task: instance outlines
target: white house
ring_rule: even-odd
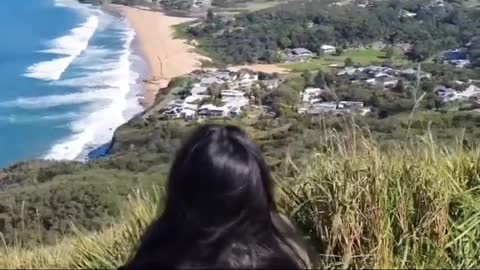
[[[399,17],[402,18],[412,18],[416,17],[417,14],[404,9],[401,9],[399,13]]]
[[[199,110],[198,111],[198,115],[206,117],[226,117],[229,115],[229,111],[227,107],[226,106],[218,107],[212,104],[206,104],[202,106],[201,106]]]
[[[321,46],[321,49],[324,54],[332,54],[336,52],[336,48],[333,46],[324,44],[324,45]]]
[[[185,118],[194,118],[196,116],[197,110],[192,108],[184,107],[180,113],[180,117]]]
[[[475,86],[476,85],[470,85],[470,86],[466,88],[463,92],[459,93],[458,94],[459,97],[462,97],[467,99],[471,97],[476,96],[480,97],[480,88]]]
[[[312,115],[317,115],[323,113],[336,111],[337,109],[337,103],[335,102],[320,102],[322,103],[318,103],[311,106],[306,109],[306,113]]]
[[[208,77],[204,77],[200,80],[200,84],[203,86],[208,86],[216,83],[217,84],[223,84],[225,81],[214,76],[210,76]]]
[[[437,96],[442,99],[443,102],[446,102],[456,100],[460,98],[457,91],[455,89],[449,88],[442,86],[438,86],[440,87],[436,87],[436,88],[434,91]]]
[[[323,100],[318,97],[324,90],[320,88],[306,88],[303,93],[302,95],[302,99],[304,103],[309,103],[311,104],[316,103],[321,101]]]
[[[350,76],[356,73],[359,73],[364,71],[366,69],[362,67],[357,68],[353,67],[345,67],[343,70],[338,72],[337,75],[341,76],[345,75],[349,75]]]
[[[202,86],[199,84],[195,84],[191,90],[190,91],[191,95],[198,95],[206,92],[208,88],[209,87],[203,86]]]
[[[363,102],[353,101],[340,101],[338,105],[339,105],[339,108],[360,108],[364,107],[364,103]]]
[[[187,96],[184,101],[184,105],[183,103],[182,106],[185,106],[185,104],[190,104],[195,103],[205,98],[211,97],[208,95],[190,95],[192,96]]]
[[[246,73],[242,73],[238,78],[239,82],[239,87],[242,88],[247,88],[252,86],[255,81],[258,81],[258,74],[254,73],[244,72]]]
[[[237,90],[225,90],[221,91],[221,96],[224,97],[243,97],[245,93],[241,91]]]

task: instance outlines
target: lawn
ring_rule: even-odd
[[[318,58],[314,58],[306,62],[298,63],[283,64],[281,66],[289,69],[296,72],[302,72],[306,70],[311,70],[326,69],[330,67],[330,65],[336,65],[340,67],[343,67],[346,58],[351,58],[353,62],[357,65],[367,65],[376,63],[380,63],[386,60],[385,57],[385,52],[380,50],[370,49],[366,49],[364,50],[351,50],[345,51],[342,55],[338,56],[329,55]],[[400,52],[396,52],[392,59],[393,63],[398,65],[406,63],[406,60],[402,58]]]

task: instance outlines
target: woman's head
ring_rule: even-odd
[[[233,126],[207,125],[197,129],[179,151],[171,169],[167,190],[167,197],[165,214],[188,220],[198,225],[221,226],[226,224],[259,222],[268,220],[270,213],[275,207],[272,192],[272,181],[267,167],[258,148],[247,136],[242,130]]]
[[[241,129],[233,126],[205,125],[195,131],[178,152],[171,169],[168,181],[166,203],[164,213],[150,227],[128,268],[158,267],[245,268],[292,267],[299,266],[296,255],[289,256],[294,253],[285,249],[285,239],[279,232],[272,216],[276,212],[272,189],[272,180],[268,169],[258,148]]]

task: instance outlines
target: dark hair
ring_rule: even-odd
[[[242,130],[234,126],[206,125],[197,130],[178,152],[171,169],[167,186],[167,198],[164,212],[149,228],[143,238],[139,248],[130,262],[126,265],[125,269],[156,268],[305,268],[306,264],[288,242],[277,227],[274,216],[277,212],[274,200],[271,175],[258,147],[252,142]]]

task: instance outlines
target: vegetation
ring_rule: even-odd
[[[281,66],[296,72],[302,72],[306,70],[318,70],[320,69],[325,70],[334,67],[344,67],[348,61],[348,66],[359,65],[361,66],[376,63],[381,64],[385,63],[395,65],[401,65],[407,62],[399,52],[396,52],[390,59],[386,57],[386,52],[384,51],[373,49],[366,49],[362,50],[347,50],[340,55],[329,55],[311,59],[305,62],[284,64]]]
[[[322,44],[330,44],[342,48],[368,45],[374,42],[380,41],[388,45],[395,45],[402,42],[414,45],[415,52],[425,58],[443,49],[460,47],[479,36],[480,22],[479,10],[468,8],[460,4],[446,2],[445,7],[430,7],[422,0],[410,0],[408,1],[387,1],[377,2],[374,6],[365,8],[350,4],[341,6],[335,5],[329,5],[328,1],[297,1],[278,5],[272,8],[237,16],[234,20],[225,21],[222,17],[216,16],[202,24],[193,26],[188,30],[192,37],[200,41],[202,49],[209,52],[209,56],[215,56],[217,60],[227,63],[235,63],[274,62],[278,61],[277,52],[286,48],[303,47],[315,52],[321,52],[320,48]],[[402,10],[416,13],[416,18],[405,18],[400,16]]]
[[[406,145],[397,145],[389,150],[384,149],[363,130],[357,126],[349,124],[343,126],[344,133],[326,130],[321,134],[318,147],[297,161],[290,154],[275,171],[275,177],[278,183],[278,204],[281,210],[295,221],[313,248],[314,263],[317,267],[392,268],[465,268],[479,265],[478,241],[480,234],[478,229],[480,152],[477,144],[468,148],[461,143],[449,149],[434,141],[428,133],[411,141]],[[75,236],[50,249],[16,249],[7,247],[1,257],[0,264],[1,268],[40,267],[114,268],[121,265],[135,247],[140,234],[161,208],[162,202],[162,191],[154,188],[155,192],[135,191],[128,201],[127,208],[118,223],[97,233],[89,234],[78,231]]]
[[[167,10],[188,10],[192,8],[194,0],[166,0],[164,1],[162,1],[162,7],[166,9]]]
[[[71,223],[81,230],[96,231],[114,223],[132,187],[139,186],[163,185],[171,159],[186,133],[200,123],[192,122],[163,120],[159,111],[152,109],[116,130],[108,157],[85,164],[70,162],[36,161],[20,163],[5,169],[0,174],[0,233],[5,244],[24,247],[55,243],[62,237],[73,233]],[[452,145],[461,133],[464,145],[475,145],[480,133],[480,115],[465,111],[451,112],[433,96],[433,84],[480,76],[473,71],[465,71],[431,64],[422,66],[424,70],[434,73],[431,81],[422,81],[418,96],[424,96],[415,107],[411,87],[406,82],[399,84],[391,91],[353,84],[333,74],[321,71],[313,72],[307,71],[301,76],[288,77],[276,88],[255,87],[250,95],[255,96],[257,105],[268,105],[272,111],[264,114],[253,109],[242,118],[230,120],[224,119],[211,120],[236,124],[248,130],[256,140],[273,170],[281,169],[287,152],[295,162],[302,162],[309,153],[323,148],[324,133],[333,129],[340,134],[347,132],[344,128],[345,121],[351,121],[350,116],[325,115],[321,125],[318,117],[305,117],[297,113],[301,90],[308,86],[322,87],[332,90],[323,94],[322,99],[333,101],[338,99],[361,101],[377,109],[366,116],[354,116],[354,121],[361,128],[369,129],[372,138],[377,141],[379,147],[386,149],[407,142],[416,136],[422,136],[428,128],[433,138],[444,145]],[[171,81],[169,88],[175,95],[183,96],[182,89],[191,84],[191,80],[183,77]],[[212,101],[219,101],[217,88],[211,86],[208,90],[212,95]],[[259,74],[264,78],[268,74]]]

